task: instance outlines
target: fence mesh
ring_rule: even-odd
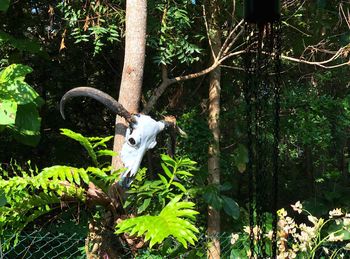
[[[85,237],[79,236],[79,234],[65,234],[63,233],[55,234],[43,231],[35,231],[30,233],[23,233],[19,236],[17,245],[6,250],[3,249],[12,238],[11,236],[3,237],[0,244],[0,259],[27,258],[37,259],[42,258],[68,258],[86,258],[84,249],[85,241]],[[177,250],[172,253],[167,254],[167,258],[206,258],[208,255],[208,249],[210,242],[206,234],[200,234],[195,245],[191,245],[186,249],[172,239],[172,245],[178,246]],[[249,258],[246,254],[248,248],[238,244],[231,245],[232,235],[228,233],[224,233],[219,236],[220,244],[220,258],[236,259],[237,258]],[[350,258],[350,250],[344,250],[345,244],[341,242],[337,242],[324,246],[316,251],[315,258],[325,259],[328,258]],[[125,254],[119,258],[165,258],[160,256],[155,256],[154,249],[152,253],[147,249],[138,251],[138,254],[133,253],[125,246]],[[238,257],[234,250],[240,250],[244,251],[243,255]],[[300,259],[305,257],[296,257]]]
[[[2,249],[2,247],[6,247],[11,240],[13,240],[13,236],[6,236],[0,245],[0,259],[6,258],[10,259],[17,258],[31,258],[35,259],[40,258],[85,258],[84,253],[84,247],[85,237],[81,237],[76,233],[69,235],[61,233],[55,234],[47,232],[39,231],[35,231],[30,233],[23,233],[18,237],[18,241],[17,245],[7,250]]]

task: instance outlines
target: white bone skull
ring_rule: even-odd
[[[149,116],[141,114],[133,115],[129,112],[116,100],[107,94],[97,89],[89,87],[76,87],[65,93],[60,102],[60,111],[63,118],[65,118],[64,111],[65,103],[71,98],[79,96],[83,96],[92,98],[100,102],[115,113],[124,118],[129,123],[129,127],[126,132],[125,141],[121,151],[121,159],[126,169],[122,174],[119,182],[122,187],[129,187],[140,166],[143,157],[146,151],[155,147],[157,134],[167,127],[174,127],[173,122],[161,121],[156,121]]]
[[[126,132],[125,141],[122,148],[121,153],[121,159],[126,169],[127,170],[122,173],[120,181],[121,185],[125,187],[129,187],[132,181],[140,166],[143,157],[146,151],[155,147],[156,143],[157,145],[156,138],[157,134],[162,131],[165,127],[164,122],[160,121],[156,121],[149,116],[140,114],[133,116],[136,122],[130,125]]]

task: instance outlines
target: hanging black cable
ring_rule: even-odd
[[[247,143],[249,160],[247,168],[248,173],[250,237],[251,258],[277,258],[277,213],[278,190],[279,122],[280,98],[280,58],[281,44],[279,15],[279,1],[246,0],[245,4],[246,32],[246,43],[245,68],[246,72],[245,89],[246,114],[247,124]],[[267,246],[269,242],[266,236],[266,212],[272,212],[273,218],[273,233],[271,250]],[[270,11],[266,13],[260,13],[266,9],[266,5],[271,5]],[[261,7],[263,1],[264,8]]]
[[[280,105],[281,83],[281,77],[280,79],[281,72],[281,62],[280,58],[281,50],[281,25],[279,21],[276,25],[275,35],[274,40],[275,40],[274,45],[275,70],[274,99],[274,129],[273,158],[274,158],[273,165],[273,188],[274,192],[273,197],[274,198],[272,207],[273,213],[273,225],[272,248],[272,258],[277,258],[277,227],[278,219],[277,215],[278,205],[278,187],[279,157],[279,152],[280,130]]]

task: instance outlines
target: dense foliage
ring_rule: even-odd
[[[123,66],[125,1],[40,1],[0,1],[0,12],[0,160],[2,170],[0,174],[0,234],[39,227],[45,217],[53,219],[68,210],[59,204],[69,197],[79,204],[86,202],[86,192],[91,182],[107,194],[109,187],[118,176],[118,172],[110,173],[111,137],[83,137],[113,135],[115,117],[94,100],[72,101],[69,106],[67,120],[60,118],[58,102],[64,93],[75,86],[90,85],[117,97]],[[346,1],[282,1],[282,55],[281,122],[279,208],[285,207],[300,200],[307,216],[296,215],[292,222],[282,210],[279,217],[294,227],[299,234],[304,223],[319,228],[309,240],[314,245],[301,252],[315,255],[318,243],[337,231],[329,221],[321,221],[335,208],[342,208],[342,222],[344,226],[350,210],[350,141],[349,137],[350,119],[349,66],[340,64],[348,62],[350,38],[348,11],[350,7]],[[188,134],[187,138],[178,138],[175,159],[166,155],[166,138],[159,139],[157,147],[144,158],[143,166],[127,195],[123,208],[127,214],[138,215],[117,225],[117,233],[127,232],[145,236],[151,249],[144,253],[165,256],[169,234],[179,241],[175,246],[192,244],[198,239],[197,232],[205,232],[207,217],[207,204],[222,212],[222,232],[238,232],[248,224],[248,181],[246,166],[248,160],[245,110],[243,61],[241,56],[236,56],[222,63],[221,98],[221,153],[220,157],[221,185],[207,185],[208,144],[211,137],[207,124],[208,104],[208,77],[205,76],[171,85],[158,101],[151,115],[157,117],[167,114],[175,115],[179,126]],[[210,44],[203,12],[210,15],[210,8],[195,1],[148,1],[148,24],[147,49],[142,106],[162,80],[161,69],[166,67],[170,77],[197,72],[212,65]],[[219,18],[222,42],[231,28],[242,18],[242,1],[216,1],[222,11]],[[176,231],[170,228],[152,229],[148,224],[154,220],[183,226]],[[72,204],[70,210],[86,210],[89,218],[99,219],[99,207],[91,213],[90,208]],[[242,234],[237,244],[248,245],[247,235]],[[306,63],[327,60],[336,55],[330,64]],[[350,236],[344,234],[341,241],[345,248]],[[245,41],[242,35],[237,42],[237,50]],[[233,245],[231,254],[240,253]],[[293,245],[289,243],[284,247],[289,250]],[[299,246],[300,240],[293,236]]]

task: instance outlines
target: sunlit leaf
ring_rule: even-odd
[[[168,167],[163,163],[161,163],[161,168],[162,166],[163,170],[169,178],[172,178],[172,174],[173,175],[170,171]]]
[[[9,100],[0,100],[0,125],[8,125],[15,124],[17,108],[17,103],[13,101]]]
[[[200,231],[189,220],[193,220],[198,212],[193,210],[194,204],[191,202],[181,202],[180,200],[181,196],[177,196],[169,202],[157,216],[152,216],[148,215],[127,219],[119,223],[116,227],[116,233],[119,234],[125,232],[130,233],[130,235],[145,236],[145,241],[149,241],[149,246],[152,247],[158,243],[162,243],[165,238],[172,236],[180,242],[186,249],[189,243],[193,245],[197,238],[195,234]]]
[[[1,71],[0,76],[0,99],[14,100],[19,104],[24,104],[35,103],[39,108],[43,103],[43,101],[35,90],[29,85],[24,81],[26,74],[31,73],[32,69],[30,67],[19,64],[12,64]]]

